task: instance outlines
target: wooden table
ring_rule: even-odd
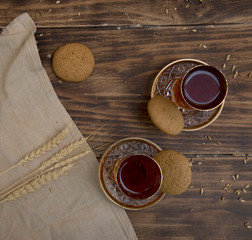
[[[11,0],[0,2],[0,28],[6,26],[13,18],[27,10],[37,25],[36,37],[42,62],[61,101],[82,132],[86,136],[97,130],[90,143],[99,158],[108,145],[123,137],[140,137],[149,139],[164,149],[172,149],[180,152],[192,159],[192,184],[186,192],[177,196],[167,196],[156,205],[142,211],[127,211],[139,239],[227,239],[252,239],[252,230],[243,224],[247,222],[252,226],[252,80],[252,0],[208,0],[198,1],[146,0],[142,1],[122,0],[113,1],[107,0],[74,1],[30,0],[23,1]],[[147,103],[150,98],[151,87],[156,74],[167,64],[180,58],[192,58],[201,60],[222,70],[228,79],[229,91],[223,111],[217,120],[209,126],[199,131],[183,132],[176,136],[170,136],[163,133],[152,124],[147,113]],[[65,42],[79,42],[88,46],[94,54],[96,62],[94,72],[86,81],[77,84],[62,82],[54,75],[51,65],[51,57],[56,49]],[[223,189],[228,182],[232,184],[230,194]],[[244,190],[246,184],[251,186]],[[201,187],[205,191],[200,194]],[[233,76],[237,70],[238,76]],[[231,56],[227,62],[227,55]],[[200,4],[191,4],[196,1]]]

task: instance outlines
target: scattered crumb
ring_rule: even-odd
[[[226,64],[224,63],[222,66],[223,70],[224,69],[226,68]]]
[[[57,81],[61,84],[62,84],[62,81],[60,80]]]
[[[223,196],[221,196],[221,200],[224,200],[226,198]]]
[[[239,200],[240,202],[244,202],[246,201],[241,198],[243,197],[240,197],[236,200]]]
[[[197,32],[197,30],[196,29],[192,29],[192,32]]]
[[[221,142],[217,141],[215,142],[219,145],[221,145]]]
[[[46,56],[47,58],[51,58],[51,54],[47,54]]]
[[[168,14],[169,12],[169,10],[167,9],[165,9],[165,14]]]
[[[24,162],[23,167],[27,167],[29,165],[25,163]]]
[[[27,203],[28,199],[28,198],[24,198],[24,199]]]
[[[192,208],[187,211],[192,212],[195,210]]]
[[[237,195],[240,195],[240,191],[241,190],[237,189],[233,192]]]
[[[202,187],[200,190],[200,194],[201,196],[204,192],[204,189]]]
[[[231,56],[229,53],[226,57],[226,61],[229,61]]]
[[[52,192],[53,192],[53,188],[49,188],[49,191]]]
[[[42,33],[38,36],[42,37],[44,34]]]
[[[238,75],[238,71],[235,71],[235,72],[233,75],[234,80]]]
[[[210,140],[211,140],[211,137],[210,136],[206,136],[207,139]]]
[[[77,16],[80,16],[81,14],[81,12],[78,12]]]
[[[53,10],[51,9],[49,9],[48,12],[49,13]]]
[[[189,162],[189,163],[191,167],[193,163],[193,159],[190,159]]]
[[[56,4],[60,4],[61,1],[56,1]]]
[[[201,165],[202,165],[202,162],[199,162],[196,164]]]

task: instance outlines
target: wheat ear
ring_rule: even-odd
[[[52,166],[43,172],[33,177],[25,182],[21,184],[15,188],[6,193],[1,196],[0,195],[0,199],[1,199],[7,196],[21,187],[26,184],[33,180],[39,176],[40,176],[54,170],[58,168],[63,167],[67,165],[75,162],[80,158],[85,156],[92,151],[88,150],[87,151],[80,153],[68,158],[57,163]]]
[[[1,173],[0,172],[0,176],[4,174],[18,166],[29,161],[33,160],[33,159],[38,157],[46,152],[50,150],[57,145],[61,144],[60,143],[69,132],[69,131],[72,126],[73,125],[69,125],[68,127],[63,130],[56,136],[51,139],[40,147],[30,153],[23,158],[16,164],[6,170]]]
[[[80,139],[71,144],[66,146],[53,156],[47,160],[41,163],[41,164],[39,167],[29,174],[25,176],[17,181],[0,192],[0,196],[5,192],[25,179],[26,179],[33,175],[39,171],[43,171],[43,170],[51,165],[52,165],[64,158],[67,154],[69,154],[78,147],[86,141],[85,137]]]
[[[20,197],[29,193],[35,192],[35,191],[40,189],[43,185],[51,181],[55,180],[59,177],[64,174],[72,168],[75,163],[73,162],[62,167],[46,173],[40,175],[36,177],[32,180],[19,187],[10,193],[4,200],[0,202],[0,204],[6,201],[11,201],[16,199]]]

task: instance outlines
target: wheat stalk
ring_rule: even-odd
[[[61,144],[60,143],[69,132],[69,131],[72,126],[73,125],[69,125],[68,127],[64,129],[56,136],[51,139],[40,147],[30,153],[23,158],[16,164],[6,170],[1,173],[0,172],[0,176],[4,174],[18,166],[29,161],[33,160],[33,159],[38,157],[46,152],[47,152],[57,145]]]
[[[89,153],[92,152],[88,150],[84,152],[82,152],[66,159],[56,163],[48,169],[33,177],[15,188],[4,194],[0,196],[0,200],[1,199],[7,196],[17,189],[26,184],[30,181],[36,178],[37,176],[45,174],[48,172],[52,171],[58,168],[63,167],[74,162],[80,158],[85,156]],[[11,186],[9,187],[3,191],[1,192],[4,192],[10,188]],[[21,181],[20,180],[14,184],[12,185],[16,185],[16,184]],[[29,174],[29,175],[24,178],[26,178],[32,174]],[[36,170],[32,173],[34,174]]]
[[[62,149],[57,153],[53,156],[47,160],[41,163],[41,164],[39,167],[29,174],[25,176],[17,181],[0,192],[0,196],[2,194],[20,182],[29,177],[33,175],[39,171],[43,171],[46,168],[58,162],[62,159],[68,154],[69,154],[78,147],[86,141],[86,139],[82,137],[82,138],[69,145],[68,145]]]
[[[35,191],[40,189],[43,185],[49,182],[57,179],[71,169],[75,163],[73,162],[62,167],[46,173],[42,174],[39,175],[32,180],[24,184],[17,188],[8,195],[5,199],[0,202],[0,204],[6,201],[12,201],[20,197],[29,193],[35,192]]]

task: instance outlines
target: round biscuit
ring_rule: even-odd
[[[55,51],[52,62],[52,66],[54,71],[57,76],[63,80],[70,82],[80,82],[84,80],[89,77],[93,70],[95,62],[94,57],[92,53],[89,48],[82,44],[78,43],[68,43],[61,46]]]
[[[181,112],[180,111],[174,103],[165,97],[163,96],[154,96],[148,103],[148,112],[151,119],[154,124],[161,130],[166,133],[171,135],[175,135],[179,134],[182,130],[184,125],[184,119]]]
[[[162,170],[163,176],[163,183],[161,187],[161,190],[165,193],[169,195],[175,195],[180,194],[186,191],[188,188],[190,184],[191,180],[191,168],[188,159],[182,154],[173,150],[165,150],[160,152],[153,158],[159,163],[159,164]]]

